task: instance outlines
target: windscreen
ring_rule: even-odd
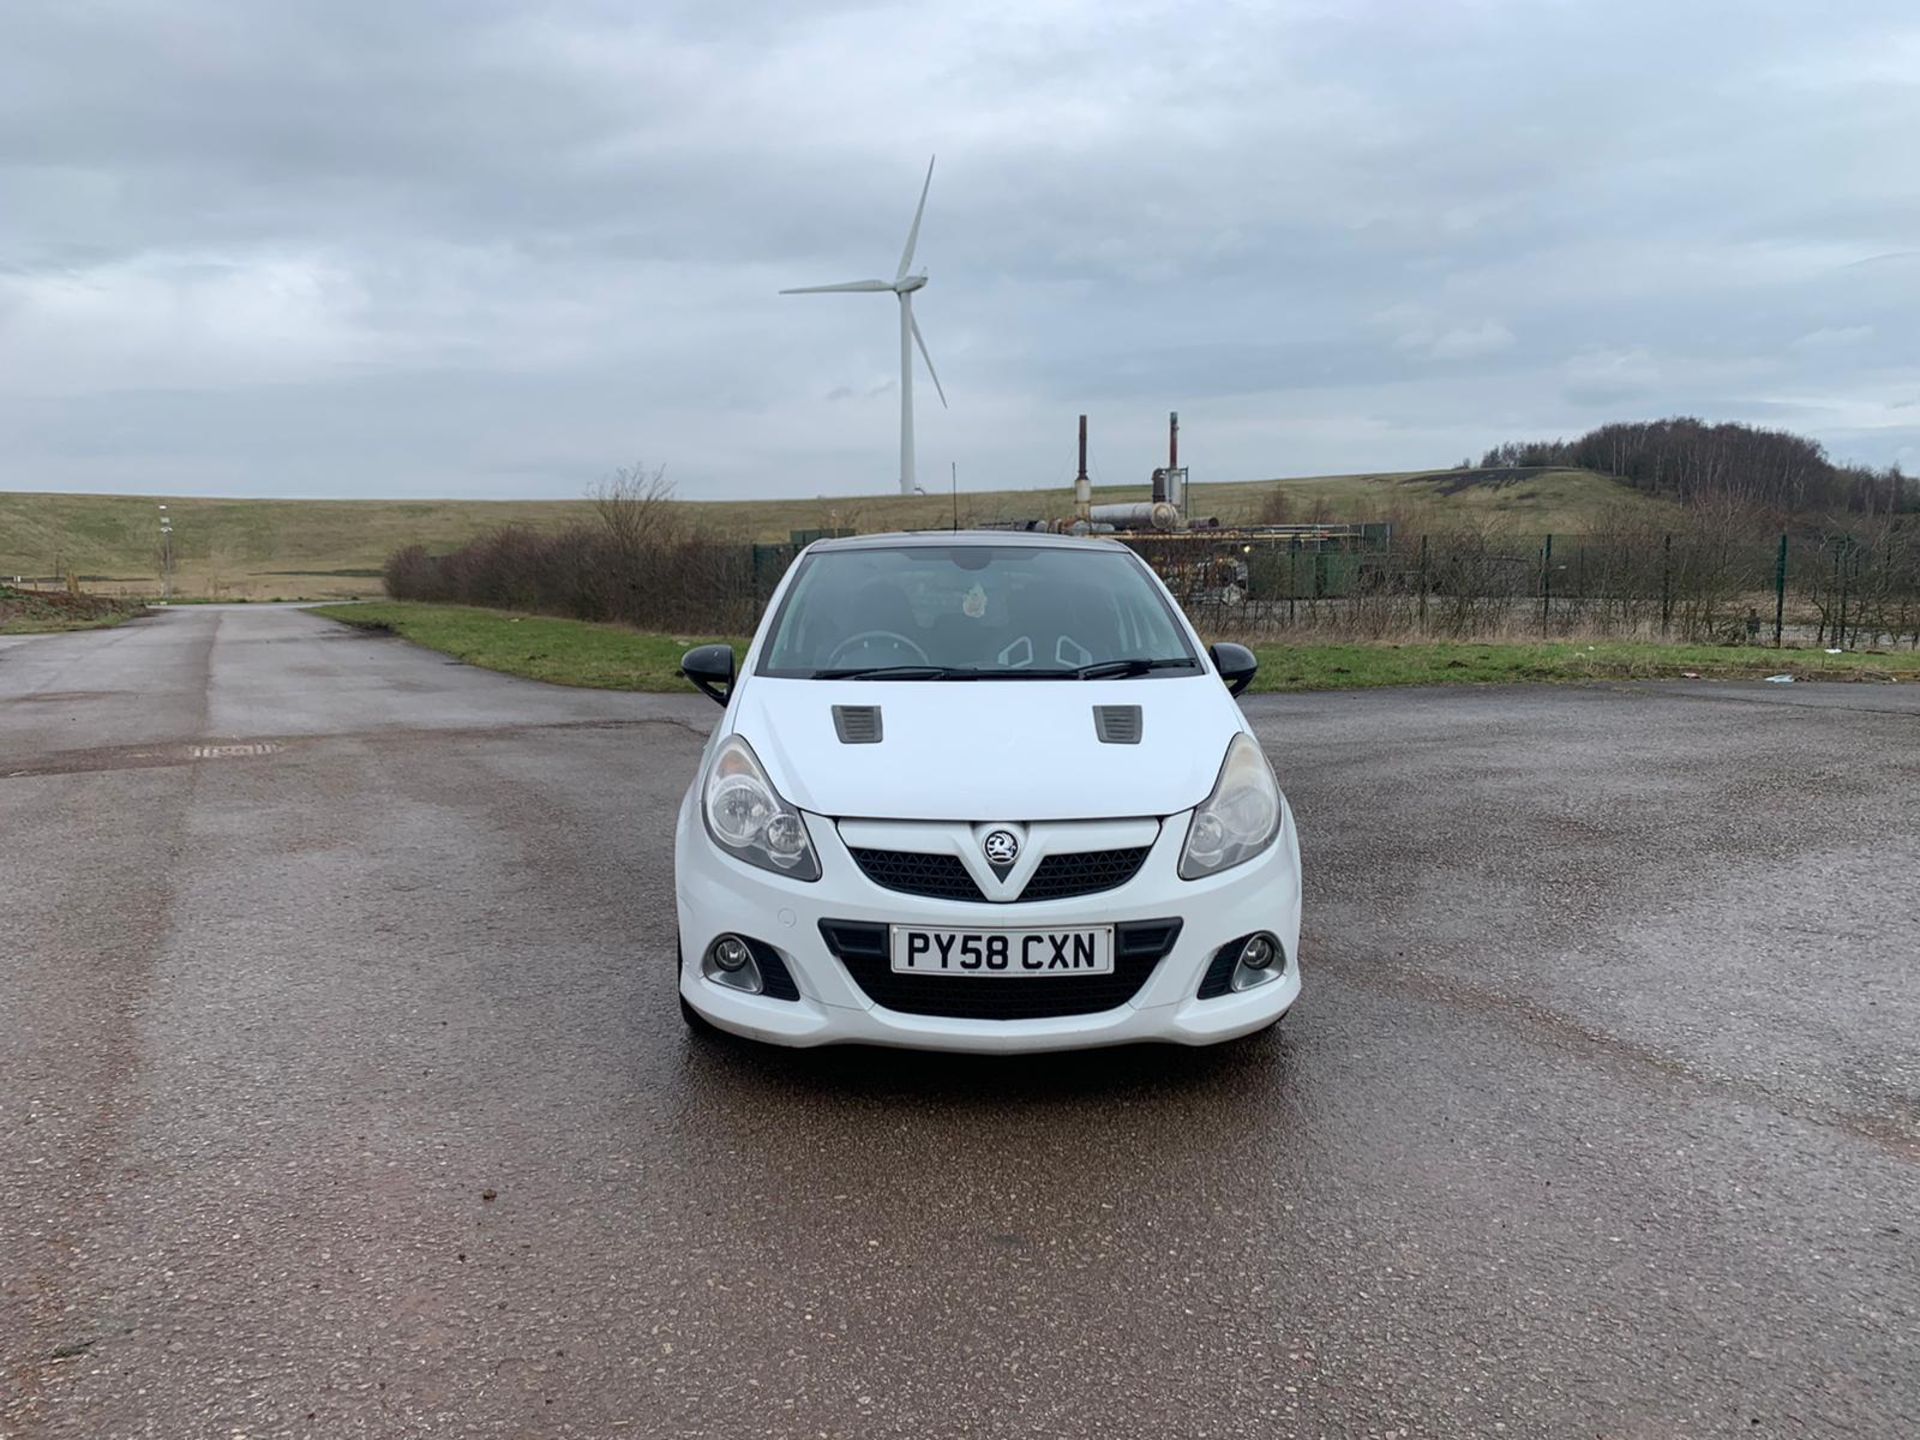
[[[808,557],[785,597],[758,670],[765,675],[798,678],[1002,679],[1037,678],[1111,669],[1130,674],[1187,674],[1201,668],[1170,607],[1140,563],[1130,552],[1059,546],[975,545],[910,545],[820,552]]]

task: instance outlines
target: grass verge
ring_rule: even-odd
[[[1461,683],[1502,683],[1642,679],[1761,679],[1784,673],[1798,680],[1863,681],[1920,680],[1920,652],[1829,654],[1816,650],[1676,645],[1623,641],[1521,643],[1433,641],[1392,644],[1254,645],[1262,665],[1253,690],[1264,692]]]
[[[145,607],[142,603],[95,595],[29,591],[0,584],[0,635],[37,634],[106,628],[118,625],[144,612]]]
[[[473,665],[546,682],[594,688],[648,691],[691,690],[678,672],[684,650],[717,637],[652,635],[617,626],[470,607],[402,602],[375,602],[315,607],[312,613],[357,627],[391,633]],[[744,642],[735,640],[736,650],[744,650]]]
[[[1254,692],[1289,692],[1387,686],[1669,678],[1752,679],[1787,673],[1800,680],[1875,681],[1920,680],[1920,652],[1829,654],[1816,650],[1667,645],[1637,642],[1480,643],[1418,642],[1399,644],[1257,644],[1261,665]],[[382,602],[319,607],[313,613],[356,626],[389,632],[474,665],[552,683],[601,688],[670,692],[690,689],[677,670],[686,648],[719,637],[651,635],[615,626],[457,606]],[[730,637],[737,651],[744,650],[744,639]]]

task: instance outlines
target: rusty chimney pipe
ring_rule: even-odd
[[[1075,483],[1075,515],[1078,520],[1090,522],[1091,502],[1091,488],[1087,470],[1087,416],[1083,413],[1079,416],[1078,433],[1078,466]]]

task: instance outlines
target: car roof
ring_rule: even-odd
[[[912,532],[888,532],[818,540],[806,548],[815,553],[836,551],[917,546],[982,546],[1036,548],[1066,548],[1100,550],[1124,549],[1119,542],[1102,537],[1081,537],[1052,532],[1000,530],[941,530]]]

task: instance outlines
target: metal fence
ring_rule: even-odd
[[[1459,638],[1604,634],[1726,643],[1920,646],[1920,527],[1886,526],[1870,534],[1752,536],[1689,531],[1581,535],[1473,533],[1419,534],[1372,526],[1291,527],[1288,531],[1200,531],[1118,537],[1150,563],[1203,632],[1220,634],[1316,630],[1362,637],[1404,634]],[[749,569],[757,614],[802,546],[752,545]]]

